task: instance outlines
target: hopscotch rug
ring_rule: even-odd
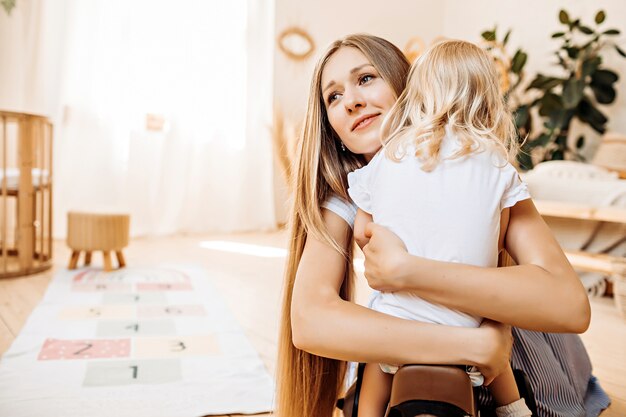
[[[108,273],[94,269],[59,272],[52,280],[42,302],[35,308],[21,332],[0,361],[0,416],[13,417],[126,417],[196,417],[215,414],[251,414],[271,411],[274,384],[256,352],[202,269],[192,267],[164,266],[144,268],[126,268]]]

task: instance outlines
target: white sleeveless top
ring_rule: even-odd
[[[448,134],[443,140],[441,150],[441,160],[433,171],[427,172],[421,169],[422,162],[413,156],[413,150],[409,149],[408,156],[397,162],[388,159],[383,150],[374,157],[368,165],[348,174],[349,194],[358,207],[372,215],[374,222],[388,228],[402,239],[411,254],[429,259],[488,267],[497,267],[501,211],[529,197],[526,184],[521,181],[517,172],[497,151],[487,148],[481,152],[457,159],[444,159],[458,150],[458,141]],[[428,322],[469,327],[477,327],[482,319],[427,302],[415,294],[406,292],[389,293],[376,293],[371,303],[372,308],[399,317]]]

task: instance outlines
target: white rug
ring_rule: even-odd
[[[32,313],[21,332],[0,362],[0,416],[13,417],[112,417],[193,417],[214,414],[250,414],[271,411],[274,384],[257,354],[203,271],[197,268],[176,266],[164,267],[128,268],[110,273],[92,269],[59,272],[52,281],[43,300]]]

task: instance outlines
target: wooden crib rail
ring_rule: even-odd
[[[39,272],[51,267],[52,253],[52,158],[53,125],[45,116],[7,111],[0,111],[0,253],[0,278],[26,275]],[[10,175],[16,176],[10,184]]]

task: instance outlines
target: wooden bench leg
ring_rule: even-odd
[[[70,261],[68,267],[70,270],[76,269],[80,253],[80,251],[72,251],[72,253]]]
[[[92,253],[91,251],[86,251],[85,254],[85,259],[84,264],[85,266],[89,266],[91,265],[91,261]]]
[[[108,251],[103,251],[104,266],[104,270],[108,272],[113,270],[112,266],[111,253]]]
[[[126,266],[125,259],[121,250],[120,251],[116,251],[116,255],[120,269]]]

